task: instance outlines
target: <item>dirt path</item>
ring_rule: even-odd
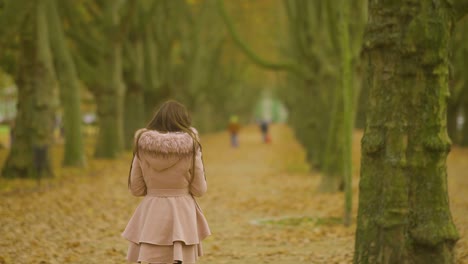
[[[272,131],[273,145],[261,144],[260,134],[254,126],[243,130],[240,136],[240,148],[230,149],[227,133],[220,133],[203,136],[204,154],[209,190],[199,201],[214,233],[204,243],[205,256],[200,260],[200,264],[224,264],[271,263],[287,264],[300,263],[351,263],[355,226],[346,228],[335,222],[341,217],[343,203],[342,194],[317,194],[315,191],[319,182],[319,175],[307,173],[307,167],[304,163],[304,154],[286,126],[274,126]],[[128,155],[117,161],[93,161],[88,174],[41,192],[25,192],[0,196],[0,263],[125,263],[126,241],[119,236],[140,199],[130,196],[126,189],[126,180],[130,156]],[[468,263],[467,244],[466,238],[468,222],[468,201],[465,193],[468,186],[468,179],[465,173],[468,169],[468,151],[454,149],[456,158],[449,159],[451,203],[455,221],[463,237],[457,246],[458,263]],[[354,181],[355,205],[357,200],[357,177]],[[355,134],[355,146],[359,145],[359,134]]]
[[[319,178],[307,174],[307,166],[303,163],[304,154],[289,130],[284,127],[274,127],[272,134],[273,145],[265,145],[260,142],[260,136],[255,128],[251,128],[241,134],[241,144],[239,149],[229,149],[225,135],[219,135],[207,139],[206,145],[212,144],[217,146],[216,150],[207,150],[206,154],[208,174],[211,191],[202,201],[207,217],[211,220],[214,234],[207,242],[207,255],[201,263],[331,263],[324,260],[332,258],[343,261],[351,256],[352,244],[352,228],[347,229],[340,226],[334,226],[334,231],[325,226],[316,226],[306,220],[301,223],[293,221],[285,221],[278,223],[252,224],[265,219],[279,219],[285,217],[294,217],[298,219],[305,216],[314,218],[319,217],[340,216],[342,203],[339,198],[342,195],[314,195]]]

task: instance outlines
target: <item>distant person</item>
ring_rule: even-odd
[[[231,146],[235,148],[237,148],[239,145],[238,139],[238,135],[240,128],[240,126],[238,116],[234,115],[230,117],[230,120],[228,126],[228,130],[230,134],[231,142]]]
[[[132,194],[136,196],[145,196],[136,210],[122,234],[129,242],[127,257],[128,262],[163,263],[181,263],[185,264],[196,263],[198,257],[202,255],[201,241],[211,233],[206,220],[194,197],[202,196],[207,191],[207,186],[202,159],[202,154],[197,131],[191,125],[191,120],[188,112],[183,104],[173,101],[167,101],[160,108],[146,128],[138,130],[135,135],[134,155],[128,178],[128,186]]]
[[[269,122],[266,120],[264,119],[260,121],[260,129],[262,133],[263,142],[265,143],[269,143],[271,142],[271,138],[269,134]]]

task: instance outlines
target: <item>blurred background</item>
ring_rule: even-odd
[[[274,122],[284,122],[287,116],[286,101],[278,91],[279,86],[288,89],[286,75],[255,64],[241,52],[228,31],[220,14],[217,1],[178,0],[168,1],[2,1],[0,8],[1,30],[0,103],[1,143],[3,147],[12,147],[14,153],[33,152],[37,148],[59,141],[65,144],[64,165],[83,165],[83,138],[96,136],[100,139],[94,157],[112,158],[125,149],[130,149],[134,131],[147,123],[160,103],[168,99],[175,99],[186,105],[192,114],[194,125],[202,132],[214,131],[226,128],[230,116],[237,115],[242,123],[252,123],[264,117]],[[281,1],[228,1],[226,8],[241,36],[257,55],[273,61],[289,58],[287,35],[287,19]],[[2,175],[29,177],[26,164],[20,165],[6,162]],[[10,137],[25,143],[18,152]]]
[[[335,227],[343,214],[350,221],[356,215],[361,137],[365,126],[369,92],[365,74],[368,63],[361,54],[368,13],[367,0],[344,1],[274,0],[0,0],[0,180],[2,232],[18,244],[0,244],[0,263],[7,263],[29,246],[47,245],[58,250],[38,250],[23,259],[58,259],[72,263],[88,263],[85,257],[99,254],[122,260],[125,254],[125,247],[116,235],[127,219],[109,221],[124,211],[129,214],[136,203],[129,201],[125,188],[134,132],[145,126],[163,101],[174,99],[186,105],[207,147],[207,163],[216,177],[210,183],[217,188],[204,203],[213,228],[227,233],[207,243],[212,254],[205,263],[245,263],[241,252],[253,241],[257,241],[247,259],[271,259],[272,263],[296,263],[295,256],[301,255],[303,263],[349,263],[352,255],[353,230]],[[457,23],[451,41],[447,128],[455,150],[449,161],[449,171],[459,179],[465,178],[468,138],[468,18]],[[247,222],[253,219],[257,225],[263,216],[274,217],[307,214],[313,215],[276,223],[286,229],[274,229],[278,237]],[[449,190],[455,194],[457,226],[462,225],[468,202],[463,196],[463,183]],[[234,126],[241,129],[239,142],[232,144],[244,152],[233,152],[226,131]],[[324,240],[326,244],[312,250],[301,250],[316,238],[342,237],[343,241]],[[44,178],[53,193],[14,196],[42,185]],[[69,231],[76,218],[82,225],[73,236],[52,232],[57,226]],[[237,237],[233,244],[239,252],[219,248],[216,241],[229,240]],[[261,140],[259,124],[270,124],[270,133]],[[312,190],[327,194],[345,191],[347,197],[314,195]],[[337,243],[343,250],[338,261],[330,250]],[[105,237],[105,247],[98,249],[89,245]],[[29,238],[21,239],[26,226],[34,228]],[[327,252],[322,262],[310,262],[318,258],[316,252]],[[318,227],[318,222],[336,225],[329,229]],[[98,206],[89,193],[101,198],[102,204]],[[51,206],[49,211],[36,210],[44,204]],[[62,195],[68,195],[69,203],[60,203]],[[267,251],[277,245],[276,252]],[[460,259],[468,255],[460,251]],[[242,212],[236,215],[232,208]],[[254,184],[244,191],[247,184]]]
[[[343,139],[352,132],[349,127],[364,128],[367,92],[363,80],[364,64],[361,58],[361,47],[367,15],[367,1],[361,0],[337,7],[337,2],[266,0],[249,1],[185,0],[160,1],[142,0],[11,1],[3,0],[0,4],[1,41],[0,88],[0,145],[12,150],[3,166],[2,175],[6,177],[31,177],[32,159],[25,161],[23,156],[48,151],[47,147],[59,142],[64,144],[63,165],[82,166],[85,162],[84,137],[98,138],[93,157],[113,158],[132,145],[133,132],[146,124],[159,104],[168,99],[175,99],[186,105],[193,116],[194,125],[202,132],[225,130],[231,116],[238,116],[241,123],[254,123],[263,119],[273,122],[288,122],[306,150],[308,163],[329,174],[339,174],[341,166],[328,166],[344,155]],[[453,143],[464,146],[468,145],[468,126],[463,125],[468,109],[468,91],[464,64],[467,60],[466,19],[458,24],[454,33],[450,87],[451,91],[448,110],[448,127]],[[345,64],[350,69],[345,75],[342,70]]]
[[[130,1],[81,0],[73,1],[4,1],[0,2],[1,35],[0,94],[0,144],[4,147],[13,146],[13,153],[32,153],[35,149],[52,144],[58,138],[65,144],[64,165],[83,165],[83,137],[95,135],[99,139],[94,156],[112,158],[125,149],[130,149],[134,130],[144,126],[160,103],[168,99],[175,99],[185,104],[193,116],[194,125],[203,132],[225,129],[231,115],[240,116],[240,123],[250,123],[265,119],[274,122],[288,122],[307,151],[308,160],[314,167],[332,170],[327,164],[340,157],[345,119],[349,119],[358,128],[364,128],[367,90],[363,84],[363,65],[360,54],[367,13],[367,1],[362,0],[337,9],[334,2],[263,0],[252,1],[242,0],[221,2],[216,0]],[[452,67],[450,86],[451,92],[448,110],[448,127],[453,142],[458,145],[468,145],[468,126],[463,126],[468,109],[468,91],[464,64],[467,60],[466,20],[457,25],[453,40]],[[5,163],[2,175],[12,177],[29,175],[26,164],[17,164],[13,161]],[[350,65],[351,72],[345,77],[341,71],[345,59]],[[342,93],[343,79],[349,86],[349,92]],[[350,14],[343,22],[340,14],[344,10]],[[12,141],[13,136],[22,144],[16,148]],[[317,153],[325,153],[325,158],[316,158]],[[343,103],[349,98],[352,104]]]

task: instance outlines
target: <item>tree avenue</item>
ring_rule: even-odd
[[[14,120],[6,119],[0,106],[0,140],[7,139],[9,144],[1,143],[1,176],[7,178],[30,178],[55,175],[51,154],[63,155],[63,166],[84,167],[89,159],[120,159],[123,152],[133,148],[134,132],[144,126],[160,104],[168,99],[174,99],[186,105],[193,118],[193,124],[200,132],[225,130],[231,116],[239,116],[241,121],[264,123],[275,120],[271,115],[255,116],[253,109],[260,97],[276,93],[288,108],[289,124],[304,149],[307,165],[300,168],[315,170],[321,179],[309,190],[330,193],[345,190],[344,224],[352,224],[353,171],[353,137],[360,132],[355,130],[355,112],[360,127],[365,128],[362,140],[358,211],[354,255],[354,264],[443,264],[455,262],[453,250],[459,236],[450,212],[447,182],[447,158],[452,143],[468,147],[468,36],[468,0],[338,0],[322,1],[300,0],[238,1],[210,0],[82,0],[78,1],[44,0],[0,0],[0,78],[6,74],[12,84],[0,84],[0,97],[6,88],[15,90],[17,105]],[[83,129],[82,110],[95,115],[97,120]],[[13,97],[0,98],[0,102],[15,103]],[[56,121],[57,113],[62,113],[63,125]],[[61,127],[63,142],[55,133]],[[255,23],[259,17],[268,18],[262,23]],[[269,49],[264,43],[275,42]]]
[[[5,177],[32,177],[52,174],[49,156],[49,147],[52,142],[52,133],[54,122],[54,112],[53,95],[53,72],[46,14],[47,6],[45,1],[30,1],[25,7],[24,20],[19,32],[20,46],[15,78],[18,89],[18,111],[13,134],[16,144],[12,144],[12,148],[1,173]]]
[[[449,207],[447,188],[446,158],[450,149],[450,142],[447,132],[447,107],[449,66],[449,42],[455,22],[467,12],[467,7],[460,1],[431,1],[402,0],[398,1],[387,1],[369,0],[369,18],[364,41],[365,59],[368,65],[369,106],[365,131],[362,141],[361,171],[358,220],[356,234],[354,263],[454,263],[453,248],[459,236],[453,222]]]
[[[253,82],[244,77],[251,72],[233,62],[240,56],[229,50],[231,45],[225,38],[225,32],[215,8],[215,0],[198,1],[172,0],[155,1],[149,0],[126,0],[122,1],[104,0],[61,1],[57,0],[19,0],[15,1],[0,1],[0,72],[15,80],[11,87],[17,88],[17,105],[15,118],[6,120],[0,111],[0,125],[6,125],[12,136],[6,134],[4,138],[10,141],[9,153],[2,166],[2,176],[8,178],[26,178],[41,175],[55,175],[49,153],[61,148],[61,135],[64,139],[62,166],[84,167],[88,158],[114,159],[133,145],[133,134],[139,128],[143,127],[158,105],[171,97],[187,105],[193,116],[194,124],[200,132],[224,128],[230,115],[235,113],[247,121],[260,93],[260,89],[252,89]],[[85,136],[96,136],[93,146],[94,155],[85,157]],[[82,107],[88,114],[95,114],[97,122],[87,121],[86,130],[82,128]]]

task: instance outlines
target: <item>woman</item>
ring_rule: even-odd
[[[191,122],[187,109],[181,104],[174,101],[168,101],[163,104],[146,128],[137,131],[135,137],[134,156],[128,182],[131,193],[136,196],[145,196],[132,217],[122,235],[130,242],[127,257],[129,262],[146,262],[154,264],[179,263],[187,264],[195,263],[198,257],[202,255],[201,241],[211,234],[206,220],[193,196],[202,196],[207,189],[201,150],[196,129],[191,127]]]

